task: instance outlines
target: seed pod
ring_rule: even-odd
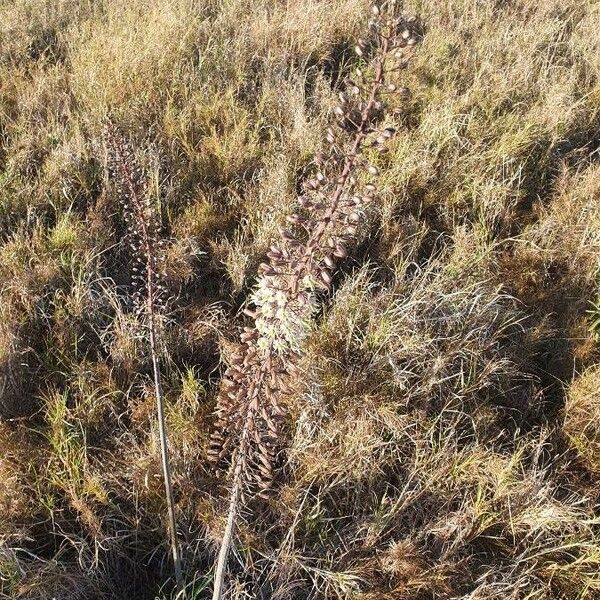
[[[326,269],[324,269],[320,271],[320,277],[323,282],[329,286],[330,284],[331,286],[332,278],[330,272]]]
[[[265,275],[272,276],[277,274],[277,272],[270,264],[266,263],[261,263],[259,266],[259,271],[263,273]]]
[[[347,256],[347,252],[345,248],[342,244],[337,244],[335,248],[334,253],[335,256],[340,258],[344,258]]]
[[[375,176],[379,174],[379,170],[373,165],[371,165],[368,167],[368,171],[371,175]]]
[[[373,5],[372,8],[372,12],[375,16],[379,16],[380,14],[380,10],[378,6],[377,5]]]
[[[363,51],[361,47],[357,45],[356,47],[355,45],[355,52],[358,56],[362,57],[363,55]]]
[[[335,262],[332,257],[331,255],[327,255],[324,257],[324,261],[326,265],[330,268],[332,268],[335,266]]]

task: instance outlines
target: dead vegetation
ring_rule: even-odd
[[[387,125],[398,130],[386,154],[367,156],[379,170],[377,195],[308,330],[286,407],[284,452],[276,457],[281,476],[271,497],[240,513],[226,597],[289,599],[579,599],[600,597],[598,342],[600,338],[599,7],[593,0],[405,1],[403,11],[414,16],[419,48],[404,75],[411,98],[392,97]],[[238,329],[249,323],[241,311],[254,294],[257,274],[307,181],[345,80],[361,62],[352,49],[371,10],[364,0],[278,2],[235,0],[84,1],[0,0],[0,579],[0,598],[175,598],[162,482],[151,361],[127,301],[132,273],[117,193],[106,185],[102,125],[109,110],[131,140],[171,241],[163,264],[170,302],[161,374],[171,453],[175,507],[188,598],[207,598],[225,514],[222,483],[209,463],[209,437],[225,367],[236,352]]]

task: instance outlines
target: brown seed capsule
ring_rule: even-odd
[[[266,275],[270,276],[278,274],[276,270],[272,268],[272,266],[267,263],[261,263],[259,266],[259,271]]]
[[[296,213],[287,216],[286,219],[289,223],[293,224],[297,224],[302,223],[306,221],[305,217],[302,216]]]
[[[289,230],[280,228],[279,232],[281,237],[286,241],[293,242],[291,241],[296,241],[294,237]]]
[[[324,283],[328,285],[328,286],[331,285],[332,279],[332,278],[328,270],[324,269],[320,271],[320,277]]]
[[[371,165],[368,167],[368,171],[371,175],[375,176],[379,174],[379,170],[373,165]]]
[[[347,256],[347,252],[345,248],[342,244],[337,244],[335,248],[334,253],[335,256],[340,258],[344,258]]]
[[[331,256],[330,255],[326,255],[324,258],[324,261],[326,265],[330,268],[332,268],[335,266],[335,262]]]

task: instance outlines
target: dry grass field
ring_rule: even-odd
[[[233,600],[579,600],[600,598],[600,4],[596,0],[405,0],[402,11],[414,17],[419,43],[401,79],[411,92],[409,99],[390,98],[388,122],[398,130],[387,153],[373,157],[380,172],[377,194],[312,321],[290,395],[273,495],[241,511],[229,563],[225,598]],[[161,368],[171,455],[177,524],[189,600],[210,598],[214,564],[227,514],[227,480],[208,461],[216,398],[241,328],[253,322],[242,311],[254,292],[260,265],[290,213],[324,139],[342,81],[358,66],[353,40],[364,34],[372,11],[368,0],[0,0],[0,598],[42,600],[175,600],[150,358],[131,299],[131,257],[120,202],[108,181],[103,126],[108,113],[132,143],[167,235],[164,284],[169,298]]]

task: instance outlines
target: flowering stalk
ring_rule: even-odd
[[[375,187],[371,179],[379,173],[362,155],[367,145],[380,152],[386,152],[385,144],[395,133],[393,128],[379,126],[385,114],[384,94],[397,93],[406,98],[409,91],[387,82],[387,76],[404,68],[416,41],[403,19],[396,15],[396,1],[392,0],[383,6],[373,5],[369,43],[359,39],[356,52],[365,64],[365,70],[357,69],[355,81],[347,79],[335,112],[335,123],[339,131],[327,130],[327,150],[316,155],[314,160],[315,176],[304,184],[305,192],[298,200],[300,211],[288,217],[293,230],[282,228],[280,244],[271,246],[268,256],[269,261],[261,264],[259,284],[251,299],[255,309],[244,312],[254,320],[254,326],[244,328],[239,345],[231,357],[217,401],[217,421],[211,441],[210,456],[214,462],[228,464],[231,483],[227,521],[216,566],[213,600],[221,598],[226,563],[237,516],[249,493],[268,498],[274,478],[273,469],[281,442],[285,413],[285,396],[291,392],[291,379],[298,371],[297,360],[301,354],[302,342],[309,332],[319,292],[331,290],[333,270],[338,260],[346,257],[348,244],[354,241]],[[358,170],[368,173],[370,180],[365,183],[357,180]],[[371,59],[362,58],[371,53]]]
[[[162,258],[162,241],[160,237],[160,224],[157,212],[147,191],[146,180],[129,142],[125,140],[110,119],[105,126],[105,139],[107,144],[109,174],[116,186],[119,198],[122,203],[137,264],[133,267],[134,277],[137,287],[134,297],[138,311],[147,319],[147,331],[151,357],[157,409],[161,458],[165,489],[171,545],[178,594],[182,594],[184,586],[177,535],[172,480],[169,457],[165,419],[164,400],[159,371],[159,349],[160,321],[162,304],[160,277],[158,264]]]

